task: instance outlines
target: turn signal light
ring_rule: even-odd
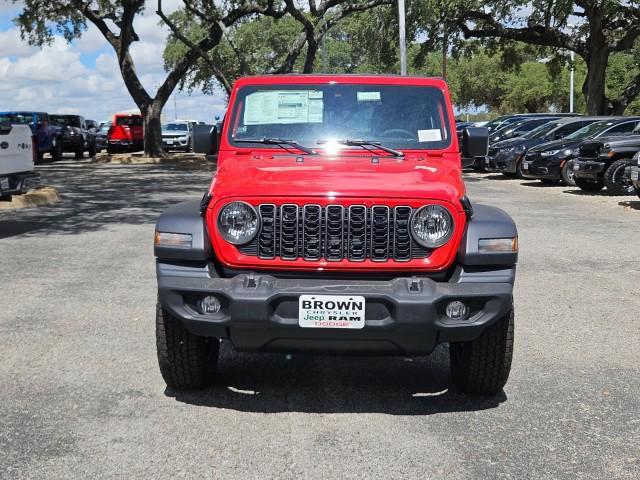
[[[484,253],[509,252],[518,252],[518,240],[517,236],[512,238],[483,239],[479,239],[478,248],[479,252]]]
[[[155,233],[154,244],[157,246],[169,247],[186,248],[191,248],[192,244],[192,234],[187,234],[160,232],[156,231]]]

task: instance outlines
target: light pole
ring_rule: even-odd
[[[575,61],[575,53],[572,49],[570,52],[571,65],[570,66],[570,90],[569,107],[570,113],[574,113],[574,83]],[[573,34],[575,31],[575,24],[567,24],[567,26]]]
[[[398,0],[399,24],[399,36],[400,58],[400,75],[407,75],[406,49],[405,32],[405,0]]]
[[[575,61],[575,52],[571,51],[570,55],[571,59],[570,80],[570,113],[574,113],[574,73],[575,69],[574,65]]]

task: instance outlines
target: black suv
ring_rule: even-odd
[[[491,146],[485,161],[486,170],[493,172],[500,172],[508,176],[516,176],[522,179],[522,162],[528,150],[536,146],[552,141],[559,140],[590,124],[603,119],[602,117],[567,117],[548,122],[522,136],[498,142]]]
[[[597,191],[605,187],[611,195],[630,195],[636,192],[629,178],[625,178],[625,169],[633,164],[632,158],[640,149],[640,123],[630,135],[600,138],[584,142],[580,147],[579,157],[574,163],[573,170],[576,183],[581,189],[588,191]]]
[[[95,133],[89,129],[83,116],[66,114],[62,115],[50,115],[51,122],[62,127],[63,143],[62,151],[67,152],[73,152],[76,159],[80,159],[84,157],[84,150],[88,151],[89,157],[94,157],[96,153]]]
[[[545,183],[554,183],[561,181],[568,185],[575,185],[573,170],[574,161],[578,158],[580,145],[585,141],[609,136],[629,134],[634,130],[640,118],[634,117],[613,117],[609,119],[593,123],[560,140],[550,142],[534,147],[529,150],[522,162],[523,178],[538,179]]]

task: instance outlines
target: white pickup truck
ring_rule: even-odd
[[[34,171],[34,148],[32,132],[28,125],[23,125],[4,123],[0,123],[0,200],[10,200],[12,195],[22,193],[38,183],[39,174]]]

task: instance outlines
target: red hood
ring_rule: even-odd
[[[221,161],[211,191],[215,199],[256,196],[277,197],[321,197],[326,198],[355,197],[360,198],[371,197],[440,199],[455,204],[465,191],[455,156],[429,157],[423,154],[415,155],[407,154],[404,160],[380,155],[378,163],[372,163],[370,156],[345,155],[341,156],[304,156],[302,162],[297,162],[295,155],[254,154],[248,155],[225,156]]]

